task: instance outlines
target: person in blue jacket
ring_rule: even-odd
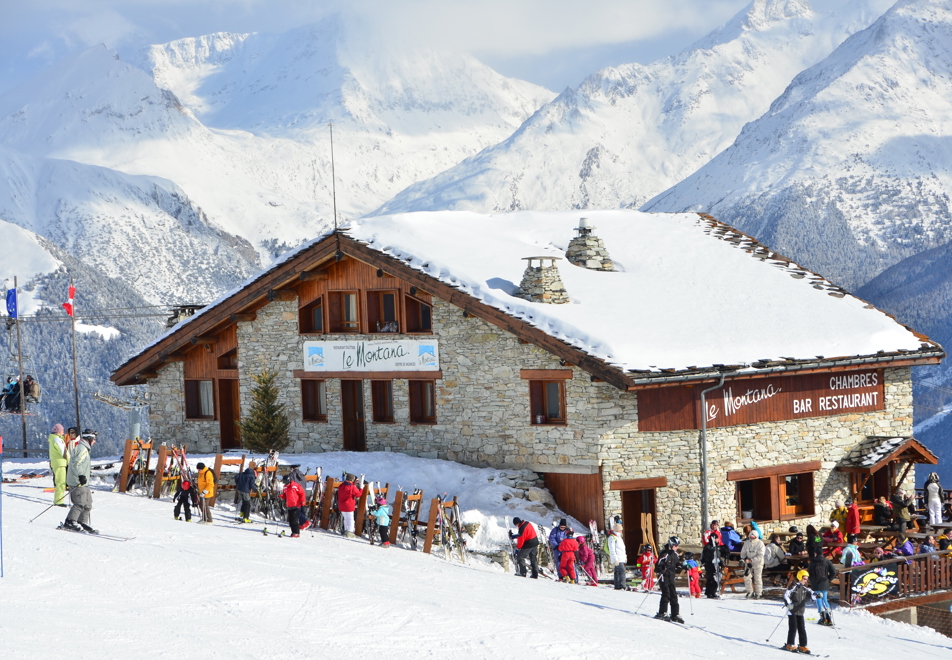
[[[559,525],[550,532],[548,540],[551,550],[556,569],[557,571],[560,564],[561,552],[557,549],[560,544],[568,535],[568,528],[566,519],[560,519]]]
[[[721,529],[721,543],[727,548],[729,552],[739,552],[743,544],[743,541],[737,531],[735,530],[732,522],[725,522],[724,526]]]
[[[382,547],[390,547],[389,539],[390,533],[389,527],[391,518],[391,506],[387,504],[386,498],[381,495],[376,498],[375,502],[377,506],[372,512],[376,519]]]
[[[237,518],[236,522],[250,523],[251,498],[250,493],[255,484],[257,478],[255,472],[253,461],[245,470],[236,476],[235,481],[237,495],[241,501],[239,516]]]

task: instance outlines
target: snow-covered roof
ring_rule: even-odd
[[[908,444],[917,453],[921,455],[922,460],[913,461],[917,462],[937,464],[939,459],[926,447],[912,437],[869,436],[856,447],[845,457],[840,461],[840,466],[846,468],[866,468],[874,471],[879,468],[881,463],[898,453],[906,453],[902,449]]]
[[[363,218],[344,228],[343,235],[469,296],[631,376],[648,379],[714,371],[729,366],[742,372],[781,370],[808,363],[822,365],[856,358],[858,363],[944,356],[941,347],[881,311],[742,234],[708,216],[691,213],[652,214],[628,210],[524,212],[486,215],[467,212],[425,212]],[[617,272],[587,270],[563,260],[557,264],[572,303],[559,305],[530,302],[513,295],[524,273],[526,256],[549,255],[562,258],[582,215],[588,218],[610,254]],[[118,371],[177,333],[186,332],[245,289],[261,284],[319,246],[333,234],[326,233],[277,259],[272,265],[178,325],[127,361]]]

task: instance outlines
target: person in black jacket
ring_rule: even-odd
[[[820,617],[819,624],[826,626],[833,626],[831,615],[831,609],[828,598],[830,583],[837,575],[837,571],[829,559],[821,554],[811,559],[809,566],[809,572],[810,586],[815,594],[817,609]]]
[[[250,493],[256,481],[256,475],[252,464],[242,472],[235,478],[236,491],[241,501],[240,513],[237,522],[250,523],[250,516],[251,500]]]
[[[806,586],[809,575],[807,570],[800,570],[797,575],[798,581],[784,593],[784,601],[788,611],[788,631],[787,644],[782,648],[786,650],[809,654],[804,615],[806,603],[816,595]],[[793,646],[798,634],[799,636],[799,647]]]
[[[515,539],[518,552],[516,558],[518,576],[525,577],[527,572],[525,562],[528,557],[532,580],[538,578],[538,552],[539,540],[534,525],[517,517],[512,520],[517,527],[517,532],[514,536],[510,531],[510,538]]]
[[[196,494],[189,481],[182,481],[179,485],[173,500],[174,504],[174,508],[173,512],[176,520],[181,520],[180,514],[183,508],[186,522],[191,522],[191,504],[197,504]]]
[[[790,555],[796,557],[803,556],[807,554],[806,546],[804,541],[804,537],[802,533],[797,533],[793,539],[788,543],[788,551]]]
[[[721,570],[722,562],[718,546],[717,537],[713,535],[707,535],[707,542],[704,547],[701,554],[701,561],[704,567],[705,581],[705,595],[707,598],[714,599],[718,598],[720,593],[720,585],[722,577]]]
[[[679,623],[685,623],[679,615],[679,607],[678,596],[675,586],[675,577],[681,570],[681,559],[678,553],[680,542],[678,537],[674,536],[669,539],[656,564],[656,572],[662,595],[658,614],[654,618]],[[671,615],[666,614],[670,603]]]
[[[818,556],[823,556],[823,541],[821,536],[813,525],[808,525],[807,527],[805,540],[807,553],[811,561]]]

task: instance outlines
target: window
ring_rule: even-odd
[[[344,292],[338,291],[328,293],[330,329],[331,333],[359,333],[358,298],[357,292]]]
[[[299,309],[299,334],[324,333],[323,304],[323,298],[319,297],[318,299],[304,306]]]
[[[214,419],[214,405],[213,380],[185,380],[185,414],[187,419]]]
[[[566,425],[565,402],[565,394],[564,381],[539,381],[529,380],[531,424],[536,425]]]
[[[736,482],[737,491],[738,513],[737,517],[739,522],[743,522],[751,520],[773,520],[771,490],[771,478],[766,478],[740,481]]]
[[[417,299],[407,295],[405,298],[406,322],[406,331],[409,333],[432,333],[431,306]]]
[[[393,383],[390,379],[385,381],[371,381],[372,405],[373,421],[376,423],[390,423],[394,421],[393,393]]]
[[[368,305],[367,310],[370,333],[394,333],[399,332],[399,324],[397,314],[397,291],[371,291],[367,293],[368,299]]]
[[[217,369],[238,369],[238,356],[237,347],[225,353],[217,358]]]
[[[752,519],[761,521],[776,520],[785,520],[813,516],[815,512],[815,501],[813,471],[821,468],[819,461],[805,463],[781,465],[728,472],[727,478],[736,482],[737,519],[743,523]]]
[[[410,421],[414,423],[436,423],[435,397],[435,382],[431,380],[420,380],[418,381],[409,381]]]
[[[302,402],[302,417],[304,421],[314,421],[327,422],[326,401],[326,392],[325,381],[321,380],[301,380]]]
[[[800,517],[811,516],[815,514],[813,483],[813,472],[780,476],[778,481],[781,518],[790,517]]]

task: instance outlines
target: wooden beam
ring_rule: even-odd
[[[268,291],[267,295],[268,301],[290,301],[297,300],[298,294],[296,290],[290,289],[273,289]]]
[[[439,498],[432,498],[430,508],[428,522],[426,528],[425,540],[423,548],[423,553],[430,554],[434,537],[435,535],[437,518],[439,513]]]
[[[204,336],[198,336],[192,337],[190,341],[192,345],[212,345],[217,344],[218,340],[218,335],[206,335]]]
[[[146,371],[148,372],[143,372],[135,374],[134,379],[138,381],[141,380],[146,380],[153,379],[158,377],[157,373],[153,371]]]
[[[119,493],[125,493],[127,489],[128,479],[133,448],[133,444],[134,440],[130,439],[126,440],[120,472],[119,485]]]
[[[644,490],[667,487],[667,477],[656,477],[654,478],[646,478],[623,480],[617,480],[610,482],[610,490],[618,491]]]
[[[343,371],[325,372],[315,371],[293,370],[293,378],[312,380],[336,379],[391,380],[442,380],[442,370],[430,371]]]
[[[251,322],[257,320],[257,314],[253,312],[249,313],[235,313],[230,315],[230,320],[234,322]]]
[[[162,444],[159,448],[157,462],[154,477],[153,492],[151,496],[154,499],[160,499],[162,488],[168,449],[166,445]]]
[[[299,275],[299,279],[302,281],[321,281],[329,279],[329,276],[325,269],[318,271],[302,271]]]
[[[537,380],[566,380],[574,378],[572,369],[520,369],[520,379]]]
[[[403,490],[397,490],[393,504],[393,509],[394,514],[391,519],[391,523],[389,531],[389,540],[392,546],[396,544],[398,538],[400,525],[399,524],[400,514],[404,500],[405,494]]]
[[[821,469],[822,465],[821,461],[811,461],[807,462],[784,464],[759,468],[740,470],[728,471],[726,477],[728,481],[734,481],[755,479],[779,475],[794,474],[808,472],[814,472]]]

